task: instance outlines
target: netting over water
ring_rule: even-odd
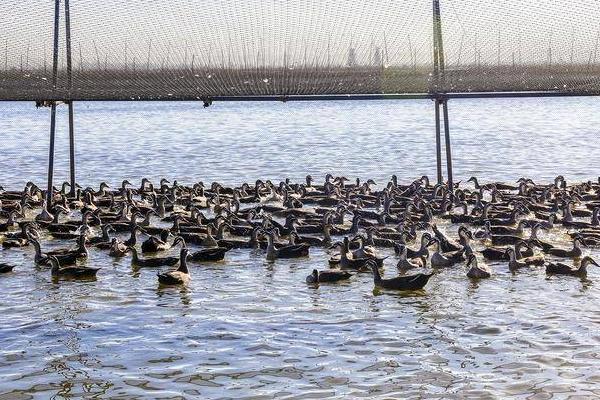
[[[446,71],[442,83],[433,80],[433,24],[431,0],[369,0],[234,0],[226,1],[180,0],[151,1],[143,0],[70,1],[73,63],[73,86],[69,91],[66,76],[64,13],[61,3],[59,73],[57,88],[52,88],[52,67],[54,0],[21,0],[0,3],[0,99],[190,99],[222,96],[352,94],[506,91],[565,91],[583,93],[600,93],[600,8],[595,0],[573,2],[501,0],[440,0]]]

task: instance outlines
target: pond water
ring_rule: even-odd
[[[262,251],[231,250],[223,262],[193,266],[191,285],[186,289],[158,289],[155,270],[133,270],[128,257],[115,261],[102,251],[92,250],[87,265],[101,268],[96,282],[51,282],[49,270],[34,265],[32,248],[0,251],[1,262],[16,264],[14,272],[0,276],[0,399],[41,398],[421,398],[535,398],[600,397],[600,269],[591,266],[587,279],[547,276],[541,267],[510,273],[505,263],[492,263],[494,277],[477,282],[467,279],[464,265],[436,273],[423,291],[403,294],[374,290],[371,274],[359,274],[346,283],[309,287],[303,280],[313,268],[327,269],[327,249],[311,248],[310,258],[267,262]],[[98,185],[103,179],[115,187],[126,177],[137,185],[142,176],[157,181],[162,177],[188,184],[201,180],[238,184],[259,178],[303,180],[308,172],[320,182],[326,172],[387,182],[393,173],[406,183],[424,174],[435,175],[432,105],[430,101],[402,101],[396,102],[224,103],[203,110],[200,103],[76,103],[78,179],[82,185]],[[466,100],[449,103],[456,181],[476,175],[486,180],[514,181],[522,175],[545,182],[562,173],[569,181],[597,179],[600,162],[597,99]],[[49,113],[47,109],[36,110],[31,103],[0,103],[0,130],[3,139],[0,161],[0,184],[7,189],[19,189],[29,180],[45,185]],[[68,161],[65,107],[60,107],[56,184],[68,179]],[[544,238],[563,247],[570,246],[563,229]],[[392,257],[386,264],[385,276],[395,275],[394,254],[381,250]],[[43,238],[42,247],[63,247],[68,242]],[[442,229],[455,237],[457,227],[441,224]],[[586,253],[599,257],[598,251],[586,249]]]

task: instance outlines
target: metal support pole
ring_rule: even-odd
[[[445,137],[446,158],[447,164],[448,186],[449,189],[452,193],[454,188],[453,183],[453,175],[452,160],[451,147],[450,136],[449,121],[447,99],[442,99],[443,113]]]
[[[46,207],[49,212],[52,208],[53,192],[53,183],[54,161],[55,134],[56,128],[56,104],[53,100],[51,107],[50,139],[49,150],[48,179],[47,191],[46,196]]]
[[[75,153],[74,130],[74,111],[73,102],[69,100],[68,107],[69,137],[70,155],[70,194],[73,198],[75,195]],[[66,53],[67,67],[67,73],[69,96],[71,95],[72,83],[72,63],[71,40],[70,11],[69,0],[64,0],[65,16]]]
[[[437,184],[443,184],[442,167],[441,144],[441,131],[440,108],[440,101],[437,99],[434,100],[435,114],[435,118],[436,140],[436,149],[437,171]]]
[[[74,115],[73,102],[69,100],[68,107],[69,136],[70,156],[70,196],[74,198],[76,189],[75,186],[76,182],[75,173],[75,153],[74,130]]]
[[[51,117],[50,136],[49,155],[48,174],[47,179],[48,181],[46,197],[46,208],[50,211],[52,207],[53,193],[54,151],[56,124],[56,103],[53,98],[51,106]],[[55,0],[54,32],[53,66],[53,88],[55,91],[57,84],[58,62],[59,30],[59,22],[60,0]]]

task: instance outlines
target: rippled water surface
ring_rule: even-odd
[[[17,265],[13,273],[0,275],[0,399],[68,397],[129,398],[405,398],[409,397],[534,398],[600,397],[600,268],[591,267],[587,278],[547,277],[543,270],[534,268],[510,274],[505,263],[493,263],[494,277],[478,282],[467,279],[464,265],[437,273],[423,291],[404,295],[373,290],[371,274],[361,274],[346,283],[311,287],[303,281],[312,268],[327,269],[327,250],[312,247],[310,258],[267,263],[261,251],[231,250],[223,262],[194,266],[189,289],[158,289],[154,270],[133,271],[128,257],[116,261],[100,251],[92,251],[87,265],[102,268],[95,282],[51,282],[49,271],[33,264],[33,249],[1,251],[1,261]],[[122,178],[165,177],[184,183],[220,181],[235,184],[260,178],[301,180],[307,172],[320,179],[326,172],[372,178],[384,184],[393,172],[404,182],[435,171],[432,102],[412,102],[258,103],[216,104],[205,110],[198,103],[82,103],[76,105],[78,177],[82,185],[96,185],[104,179],[116,187]],[[489,179],[512,181],[523,175],[546,181],[561,173],[571,180],[597,179],[600,154],[598,99],[454,101],[450,104],[455,175],[463,181],[473,174]],[[46,170],[48,109],[36,110],[31,103],[0,103],[0,185],[15,190],[31,179],[42,186]],[[67,179],[65,109],[60,109],[56,183]],[[564,231],[555,231],[544,239],[565,247],[569,245]],[[66,246],[66,242],[44,237],[43,248]],[[385,270],[386,277],[396,274],[392,255]],[[456,236],[456,227],[445,226],[446,232]],[[599,258],[597,250],[584,250]]]

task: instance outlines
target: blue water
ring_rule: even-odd
[[[288,177],[298,181],[308,174],[318,177],[329,173],[386,180],[393,174],[406,181],[424,174],[435,176],[435,139],[432,101],[401,101],[285,103],[216,103],[205,110],[200,103],[116,103],[92,102],[76,104],[76,134],[78,181],[85,185],[96,185],[103,180],[116,185],[123,179],[159,178],[164,177],[184,183],[215,180],[233,184],[267,178],[279,180]],[[596,178],[600,161],[600,116],[597,98],[458,100],[450,102],[450,122],[455,179],[467,179],[474,174],[488,179],[513,181],[524,175],[547,181],[560,173],[576,180]],[[2,151],[0,159],[0,182],[6,187],[19,188],[29,179],[41,185],[45,181],[49,135],[49,109],[35,109],[32,103],[0,103],[0,131],[2,135]],[[68,138],[65,106],[59,108],[56,160],[56,183],[68,180]]]
[[[361,274],[346,284],[309,287],[303,281],[312,268],[327,269],[326,250],[314,248],[309,259],[266,261],[262,251],[232,250],[223,262],[193,267],[191,287],[184,290],[158,290],[154,270],[133,271],[128,257],[116,261],[100,251],[92,251],[87,265],[102,268],[96,282],[51,282],[49,270],[34,266],[32,249],[0,251],[1,261],[17,265],[14,272],[0,277],[0,399],[97,398],[499,398],[600,398],[600,290],[600,269],[591,268],[587,279],[546,276],[543,270],[534,268],[510,274],[505,263],[492,263],[494,277],[477,283],[467,279],[464,265],[435,274],[423,293],[404,295],[375,292],[370,274]],[[102,179],[115,186],[126,177],[137,185],[141,177],[174,179],[189,184],[199,180],[241,184],[259,178],[302,180],[308,172],[321,182],[325,173],[375,179],[384,185],[393,173],[405,182],[436,171],[431,101],[401,101],[397,102],[268,103],[217,103],[205,110],[199,103],[76,103],[77,174],[80,184],[97,186]],[[541,182],[563,173],[569,180],[596,179],[600,172],[597,99],[508,100],[462,100],[449,103],[456,180],[474,175],[487,179],[513,181],[524,175]],[[0,185],[17,190],[29,179],[43,186],[46,172],[49,112],[27,103],[0,103]],[[68,177],[66,108],[59,108],[56,184]],[[570,245],[563,229],[544,238],[562,247]],[[43,237],[42,247],[64,247],[68,243]],[[384,274],[395,275],[393,254]],[[440,224],[441,229],[455,236],[457,228]],[[586,249],[586,253],[599,257],[598,250]]]

